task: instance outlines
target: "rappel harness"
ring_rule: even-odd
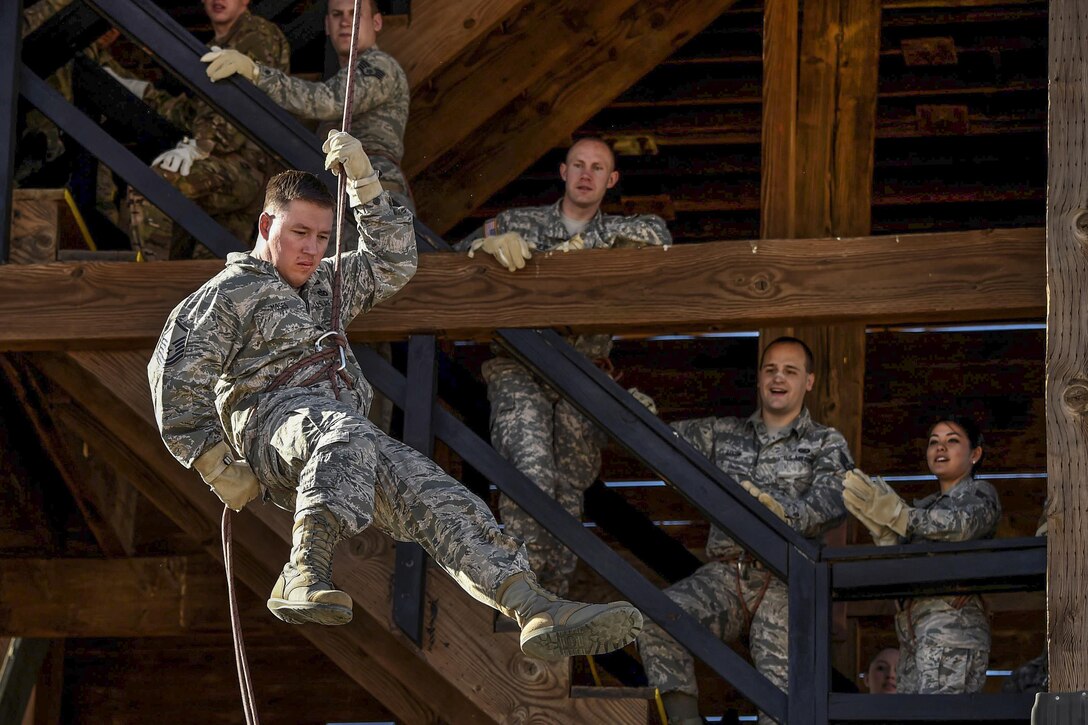
[[[267,387],[266,392],[281,387],[301,371],[315,367],[314,372],[295,385],[307,387],[323,379],[329,379],[334,395],[338,397],[341,382],[350,387],[352,383],[346,371],[348,341],[344,334],[341,314],[342,300],[341,258],[342,254],[342,228],[346,202],[346,172],[342,167],[338,173],[334,269],[332,278],[331,329],[319,337],[315,344],[317,351],[297,361],[276,376]],[[231,509],[225,505],[222,520],[223,555],[228,587],[232,633],[243,709],[247,725],[260,725],[239,618],[233,572]],[[352,112],[360,13],[362,2],[370,0],[354,0],[353,25],[348,62],[342,123],[342,131],[349,131]]]

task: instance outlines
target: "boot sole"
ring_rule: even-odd
[[[579,625],[555,625],[541,629],[521,643],[522,650],[526,655],[545,660],[557,660],[573,656],[602,654],[622,648],[635,640],[643,626],[643,615],[634,607],[623,607],[604,611]]]
[[[282,621],[292,624],[318,624],[330,626],[347,624],[352,620],[353,614],[352,609],[334,605],[324,605],[309,603],[294,602],[281,599],[268,599],[267,606],[272,614]]]

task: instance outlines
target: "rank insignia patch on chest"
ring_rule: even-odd
[[[165,367],[171,367],[182,359],[186,350],[191,328],[181,321],[176,321],[169,339],[162,338],[156,351],[156,355]]]

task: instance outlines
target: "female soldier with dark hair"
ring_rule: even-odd
[[[936,476],[940,491],[908,505],[880,477],[870,478],[856,469],[845,476],[843,497],[846,508],[868,528],[878,545],[932,541],[949,542],[993,538],[1001,512],[996,490],[989,483],[973,478],[983,456],[982,434],[973,420],[958,416],[945,416],[930,428],[926,457],[929,470]],[[895,623],[901,651],[897,681],[898,693],[919,694],[979,692],[983,687],[990,649],[990,627],[988,615],[979,595],[951,595],[901,600]]]

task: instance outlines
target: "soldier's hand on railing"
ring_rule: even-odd
[[[626,391],[648,410],[651,414],[656,415],[658,414],[658,410],[652,397],[641,391],[636,387],[631,387]]]
[[[569,239],[553,248],[556,251],[560,251],[565,252],[583,250],[586,246],[585,241],[580,233],[577,233]]]
[[[159,167],[167,171],[174,172],[187,177],[191,170],[194,161],[204,159],[209,156],[208,152],[201,149],[195,140],[185,137],[176,147],[157,156],[151,163],[151,167]]]
[[[209,52],[203,55],[200,60],[208,64],[206,71],[209,79],[215,82],[237,74],[250,81],[256,83],[259,76],[260,68],[258,64],[246,55],[236,50],[230,49],[225,50],[214,48]]]
[[[897,543],[899,536],[905,536],[908,522],[910,508],[891,488],[881,477],[871,478],[859,469],[854,469],[846,474],[844,481],[843,501],[846,507],[870,532],[878,545],[888,545]]]
[[[768,493],[764,492],[750,481],[744,480],[739,483],[748,493],[757,499],[757,501],[765,506],[781,520],[788,523],[783,505]]]
[[[127,78],[120,75],[107,65],[102,65],[101,68],[115,80],[135,96],[142,99],[151,83],[147,81],[131,78]]]
[[[493,256],[511,272],[524,268],[526,260],[531,258],[530,248],[536,248],[525,241],[518,232],[508,232],[498,235],[485,237],[473,241],[467,254],[471,258],[477,250],[481,250]]]
[[[338,176],[342,170],[347,180],[348,193],[352,207],[368,202],[379,196],[383,190],[377,173],[373,168],[359,140],[345,132],[331,129],[322,149],[326,154],[325,168]]]

